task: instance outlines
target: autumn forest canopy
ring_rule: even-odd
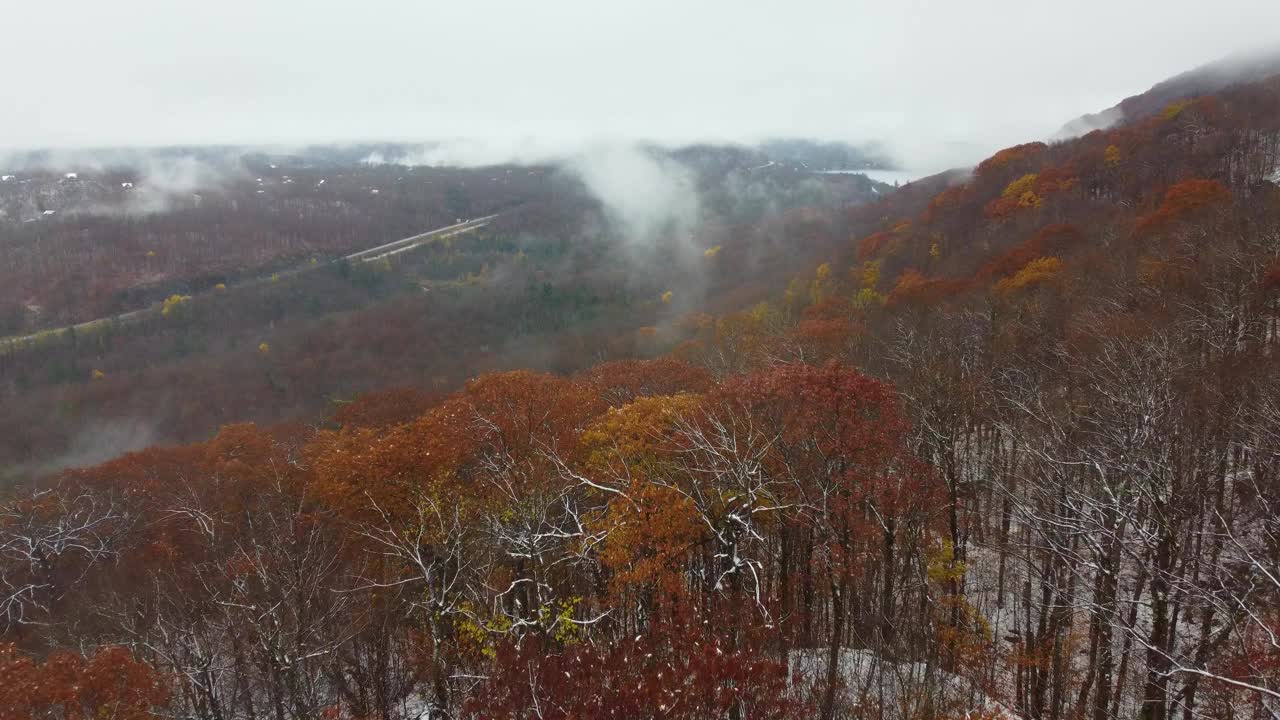
[[[209,720],[724,718],[903,720],[1263,720],[1280,712],[1280,61],[1237,76],[1197,70],[1070,125],[1088,133],[1009,146],[975,165],[898,185],[847,172],[887,164],[878,148],[789,141],[743,146],[642,147],[568,163],[447,166],[392,145],[199,159],[219,172],[216,187],[162,191],[154,169],[22,170],[0,186],[0,720],[176,717]],[[458,230],[398,245],[436,227]]]

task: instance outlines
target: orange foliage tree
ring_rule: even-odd
[[[1167,228],[1176,221],[1188,218],[1201,211],[1224,204],[1230,200],[1231,194],[1220,181],[1208,179],[1189,179],[1178,183],[1168,190],[1161,205],[1156,211],[1138,218],[1133,232],[1137,236],[1147,235]]]

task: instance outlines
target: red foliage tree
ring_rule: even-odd
[[[155,711],[166,703],[169,693],[161,675],[148,665],[134,659],[129,651],[120,647],[105,647],[88,657],[65,650],[56,651],[42,664],[20,653],[11,645],[2,645],[0,650],[0,718],[7,720],[42,720],[46,718],[58,718],[62,720],[98,720],[105,717],[120,720],[149,720],[155,717]]]
[[[439,398],[425,391],[416,388],[404,387],[362,394],[354,400],[341,406],[332,416],[332,421],[341,427],[355,427],[384,428],[409,422],[419,417],[437,402]]]
[[[861,262],[875,256],[893,239],[894,235],[886,231],[883,231],[874,233],[863,238],[858,242],[857,257]]]
[[[659,358],[650,360],[624,360],[598,365],[581,374],[582,378],[597,389],[603,399],[612,406],[624,405],[639,397],[672,395],[683,392],[704,393],[714,384],[711,374],[704,369],[672,358]]]
[[[645,634],[604,645],[583,642],[561,645],[542,638],[528,637],[521,644],[505,643],[500,648],[484,692],[477,693],[465,710],[484,720],[521,720],[532,716],[550,720],[585,720],[604,718],[699,720],[707,718],[738,717],[768,720],[808,717],[805,706],[789,693],[786,665],[767,658],[753,633],[729,634],[710,630],[708,624],[689,619],[654,624]]]

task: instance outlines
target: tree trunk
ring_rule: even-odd
[[[834,719],[835,703],[835,696],[839,679],[839,665],[841,644],[843,639],[845,615],[843,590],[841,585],[833,581],[831,585],[832,601],[832,622],[831,637],[827,659],[826,676],[826,684],[821,709],[820,720],[830,720]]]

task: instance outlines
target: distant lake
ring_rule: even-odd
[[[901,185],[935,174],[935,171],[891,170],[871,168],[873,169],[846,169],[817,171],[821,174],[862,174],[873,180],[893,185],[895,182]]]

